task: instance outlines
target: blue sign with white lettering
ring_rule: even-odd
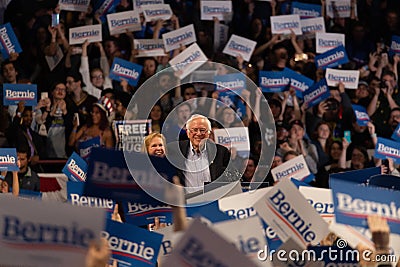
[[[120,0],[93,0],[93,9],[94,13],[99,14],[100,14],[100,18],[103,23],[106,21],[106,15],[112,13],[114,13],[116,8],[119,4],[122,1]]]
[[[42,192],[40,192],[29,190],[21,189],[20,188],[18,197],[20,198],[32,200],[42,199]]]
[[[78,147],[79,153],[81,158],[83,159],[87,162],[89,162],[91,152],[92,148],[100,146],[101,142],[100,136],[98,136],[88,140],[79,142]]]
[[[73,152],[73,153],[62,170],[63,173],[67,176],[70,181],[77,182],[84,182],[86,179],[87,168],[88,168],[86,161],[83,160],[77,153]]]
[[[106,225],[106,230],[101,232],[101,236],[107,240],[112,253],[112,258],[118,262],[118,266],[123,267],[150,267],[156,265],[160,247],[163,239],[163,235],[140,228],[133,225],[116,222],[111,220],[107,220]]]
[[[10,23],[6,23],[6,24],[0,26],[0,51],[2,54],[3,59],[5,59],[9,58],[10,53],[21,53],[22,49],[14,32]]]
[[[400,36],[394,35],[393,34],[391,41],[391,43],[389,51],[389,56],[392,57],[394,56],[392,55],[399,54],[400,56]]]
[[[353,110],[356,117],[357,124],[360,126],[367,126],[370,119],[368,115],[367,111],[365,108],[365,107],[358,105],[352,105]]]
[[[381,168],[379,167],[371,167],[373,168],[360,169],[362,170],[347,171],[338,173],[334,173],[329,175],[329,180],[336,179],[347,181],[359,184],[363,184],[367,183],[368,179],[373,176],[381,173]]]
[[[348,63],[349,61],[346,50],[345,49],[343,45],[339,46],[329,50],[322,54],[315,56],[315,63],[317,68],[325,69],[329,68],[333,68],[338,66],[344,64]]]
[[[17,165],[17,159],[18,161],[16,149],[14,148],[0,148],[0,171],[19,171],[19,169]]]
[[[398,176],[385,174],[381,174],[377,175],[370,177],[369,181],[368,186],[374,186],[386,188],[396,190],[400,190],[400,180]]]
[[[234,218],[230,216],[226,213],[222,212],[219,208],[218,201],[214,201],[205,205],[201,205],[197,204],[193,205],[188,205],[186,208],[186,212],[188,217],[198,217],[200,216],[206,218],[212,222],[213,223],[215,223],[230,220]]]
[[[80,182],[76,182],[68,181],[67,184],[67,201],[71,203],[74,206],[81,206],[86,207],[101,208],[107,211],[107,218],[110,219],[113,213],[114,207],[115,204],[113,200],[104,198],[100,198],[85,196],[83,194],[85,184]]]
[[[291,6],[291,13],[294,14],[298,14],[300,17],[300,19],[304,19],[311,18],[320,17],[321,15],[321,5],[308,4],[304,3],[297,2],[293,2]]]
[[[308,183],[298,180],[294,178],[290,178],[291,182],[298,188],[301,186],[311,187],[310,186]]]
[[[273,93],[280,92],[288,90],[288,87],[290,83],[290,75],[287,71],[283,70],[284,71],[260,71],[259,74],[259,85],[261,88],[263,92],[269,93]]]
[[[114,58],[113,64],[112,65],[110,71],[109,78],[118,81],[126,80],[130,85],[135,86],[136,86],[139,80],[139,78],[143,68],[142,66],[119,58]]]
[[[393,133],[391,137],[392,139],[398,142],[400,142],[400,124],[398,124],[398,125]]]
[[[376,214],[381,216],[386,219],[392,233],[400,234],[400,205],[400,192],[377,187],[367,187],[344,181],[335,179],[331,180],[331,185],[333,196],[335,217],[337,223],[346,224],[354,226],[359,226],[363,228],[368,228],[367,219],[368,215]]]
[[[289,74],[290,80],[290,88],[294,88],[296,91],[296,95],[298,98],[302,98],[303,96],[303,92],[309,89],[314,83],[314,81],[313,80],[294,71],[288,68],[285,68],[285,71]]]
[[[318,104],[322,101],[330,97],[330,92],[325,78],[320,80],[320,81],[316,83],[303,93],[303,98],[305,103],[306,102],[308,106],[308,108],[312,107]]]
[[[383,159],[392,158],[395,163],[398,164],[400,163],[400,143],[387,139],[379,137],[375,149],[374,157],[379,159]]]
[[[138,177],[135,178],[142,180],[142,186],[145,186],[155,194],[163,194],[165,189],[160,182],[161,177],[168,177],[176,171],[170,169],[171,164],[164,168],[157,166],[158,172],[152,167],[152,162],[154,162],[154,166],[159,165],[163,165],[163,159],[166,163],[166,159],[160,158],[160,161],[150,161],[146,153],[133,153],[132,157],[135,161],[135,169],[128,169],[125,156],[123,151],[119,151],[102,148],[93,148],[88,166],[87,179],[85,183],[84,195],[126,201],[155,205],[159,205],[160,202],[147,194],[136,182],[131,175],[131,172]]]
[[[5,83],[4,85],[3,83],[3,103],[5,106],[14,105],[18,105],[19,102],[23,101],[25,102],[25,106],[36,106],[37,104],[37,86],[34,84],[9,84]]]
[[[123,208],[125,216],[126,222],[138,226],[142,226],[154,223],[155,218],[158,217],[161,223],[168,223],[166,224],[172,223],[172,208],[168,205],[160,202],[158,205],[154,205],[141,203],[127,202],[123,202]]]
[[[231,74],[216,76],[214,77],[214,81],[217,92],[218,91],[219,95],[218,99],[222,102],[230,106],[235,106],[237,96],[240,96],[243,90],[246,89],[246,79],[243,73],[234,73],[236,74]]]

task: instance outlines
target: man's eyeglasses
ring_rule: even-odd
[[[92,79],[103,79],[103,75],[98,75],[96,76],[91,76]]]
[[[193,128],[191,129],[188,130],[193,134],[196,133],[204,134],[210,131],[206,130],[208,129],[202,128]]]

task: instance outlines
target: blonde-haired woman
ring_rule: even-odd
[[[145,151],[150,155],[160,157],[164,157],[166,152],[166,140],[164,136],[160,133],[156,132],[154,132],[145,137],[144,142],[145,147]]]

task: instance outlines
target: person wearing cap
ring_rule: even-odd
[[[72,113],[79,113],[79,120],[81,124],[85,124],[88,118],[92,108],[93,104],[97,102],[97,98],[89,94],[83,90],[83,85],[84,87],[82,76],[80,73],[75,72],[71,72],[67,74],[66,83],[67,90],[69,97],[72,101]]]
[[[83,142],[91,139],[96,137],[100,137],[100,145],[110,149],[114,147],[114,139],[109,124],[107,117],[109,112],[112,110],[112,106],[110,100],[104,96],[99,102],[93,104],[91,115],[88,119],[87,123],[81,127],[78,132],[78,125],[76,120],[74,120],[73,125],[73,129],[69,139],[69,145],[74,147],[78,147],[79,142]]]
[[[308,141],[305,137],[305,133],[304,124],[299,120],[295,120],[290,123],[290,128],[288,141],[280,145],[280,147],[276,152],[284,156],[288,151],[294,151],[298,153],[303,155],[310,171],[315,174],[316,174],[318,170],[318,155],[316,147]]]
[[[354,97],[352,98],[352,102],[353,104],[357,104],[365,107],[366,109],[372,98],[375,93],[374,90],[371,90],[368,83],[366,81],[362,80],[360,80],[358,84],[358,86],[354,93]]]
[[[289,136],[289,134],[290,126],[285,123],[284,121],[280,120],[275,122],[277,144],[278,146],[283,143],[286,142]]]

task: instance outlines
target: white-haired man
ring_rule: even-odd
[[[214,181],[223,174],[229,163],[230,157],[230,153],[226,147],[213,143],[209,138],[211,130],[211,124],[207,117],[197,114],[193,114],[186,123],[186,132],[189,140],[179,141],[179,149],[181,154],[185,158],[184,163],[179,167],[177,172],[180,179],[181,183],[187,187],[187,192],[194,192],[202,189],[205,182],[210,182]],[[173,150],[168,153],[170,154],[178,152],[176,151],[172,152]]]

